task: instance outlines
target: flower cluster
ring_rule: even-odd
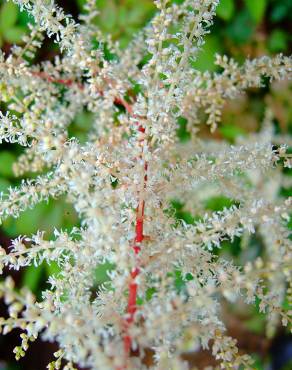
[[[248,60],[241,65],[225,56],[216,56],[221,72],[203,73],[193,68],[192,63],[204,42],[216,10],[217,0],[154,1],[158,13],[123,51],[91,21],[98,16],[94,1],[88,0],[78,24],[51,0],[12,0],[34,18],[30,36],[26,36],[24,47],[14,47],[8,55],[0,51],[0,91],[7,110],[0,113],[0,142],[16,143],[24,148],[13,168],[18,176],[35,171],[39,175],[0,195],[0,220],[18,215],[41,201],[65,195],[78,214],[81,223],[71,231],[55,230],[55,238],[47,241],[42,231],[30,236],[20,236],[12,242],[10,252],[0,247],[0,270],[6,267],[14,269],[54,261],[62,268],[49,278],[50,289],[44,290],[38,303],[28,290],[17,291],[11,278],[0,284],[0,295],[9,307],[9,318],[0,318],[0,330],[5,334],[16,328],[23,329],[20,346],[15,348],[16,359],[21,358],[32,341],[41,336],[44,340],[57,341],[60,348],[48,369],[74,369],[75,365],[98,370],[151,369],[190,369],[184,358],[191,338],[193,350],[209,347],[223,369],[252,368],[251,358],[238,352],[236,341],[226,333],[222,301],[252,304],[259,299],[261,311],[268,315],[268,331],[272,334],[279,320],[284,326],[291,325],[291,312],[282,307],[284,298],[291,301],[292,269],[292,248],[288,224],[292,208],[292,198],[279,197],[279,189],[290,183],[284,168],[291,168],[290,138],[274,133],[272,113],[268,109],[261,130],[240,139],[233,145],[212,135],[220,121],[225,101],[236,98],[250,88],[260,88],[266,80],[279,80],[291,77],[292,59],[283,55]],[[240,237],[247,248],[254,234],[260,235],[264,248],[261,258],[244,261],[241,266],[217,253],[223,242]],[[85,144],[68,134],[68,129],[76,114],[85,110],[92,114],[92,123]],[[52,61],[33,63],[33,57],[42,43],[45,34],[58,44],[61,53]],[[232,204],[220,211],[209,211],[204,206],[206,199],[215,194],[228,198]],[[173,199],[181,200],[195,217],[189,224],[179,218],[173,206]],[[177,136],[178,122],[183,116],[191,139],[183,145]],[[109,266],[106,281],[97,287],[94,270],[102,264]],[[211,128],[209,135],[200,135],[206,124]],[[180,288],[174,282],[177,270],[181,277]],[[104,46],[114,57],[109,59]]]

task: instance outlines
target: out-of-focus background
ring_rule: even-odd
[[[263,55],[272,55],[278,53],[290,54],[292,39],[291,31],[292,17],[292,0],[222,0],[217,11],[218,16],[201,54],[194,65],[197,69],[215,71],[214,60],[214,53],[226,54],[241,62],[247,57],[252,58]],[[233,143],[237,136],[258,130],[264,115],[265,107],[270,106],[275,116],[274,123],[276,131],[284,133],[292,132],[292,85],[286,82],[272,84],[263,90],[253,90],[225,107],[222,121],[216,133],[218,139],[224,138]],[[237,338],[239,346],[242,350],[253,355],[255,359],[255,369],[284,370],[292,370],[292,338],[280,326],[275,333],[266,339],[265,332],[265,318],[263,314],[259,314],[256,308],[237,307],[236,312],[227,318],[229,334]],[[101,15],[95,20],[103,31],[112,35],[114,40],[119,40],[122,48],[125,48],[131,39],[151,18],[155,11],[152,0],[97,0]],[[0,226],[0,243],[7,248],[11,239],[21,234],[30,234],[39,230],[45,230],[49,236],[55,228],[68,229],[79,222],[73,208],[63,200],[40,204],[33,209],[25,212],[17,220],[10,218]],[[38,342],[30,347],[26,356],[18,363],[14,360],[12,350],[20,341],[19,332],[14,332],[4,337],[0,337],[0,370],[43,370],[52,359],[52,354],[56,349],[55,344]],[[28,23],[33,21],[25,12],[21,13],[13,3],[0,0],[0,46],[5,53],[9,53],[12,44],[21,44],[23,35],[28,33]],[[20,272],[12,273],[19,287],[26,285],[38,296],[45,287],[48,276],[57,271],[57,266],[44,264],[40,267],[29,267]],[[1,144],[0,149],[0,192],[22,181],[13,174],[13,162],[21,153],[21,149],[16,145]],[[241,239],[237,239],[232,243],[225,243],[220,252],[231,255],[238,262],[261,255],[261,241],[255,238],[252,247],[243,251]],[[90,122],[90,116],[85,112],[78,115],[70,127],[70,134],[84,141]],[[46,38],[44,45],[37,54],[36,62],[53,58],[59,52],[52,40]],[[59,4],[76,19],[82,10],[84,0],[58,0]],[[210,355],[206,350],[190,356],[189,360],[200,369],[213,364]],[[230,205],[228,199],[221,197],[212,197],[206,203],[206,210],[220,210]],[[184,205],[177,200],[173,204],[177,217],[191,223],[195,220],[190,213],[184,210]],[[189,134],[186,130],[186,122],[181,119],[177,134],[182,141],[188,139]],[[106,266],[99,266],[96,271],[96,283],[101,283],[105,278]],[[6,107],[1,101],[1,95],[5,93],[0,79],[0,108],[5,111]],[[178,270],[175,277],[178,288],[183,283]],[[292,195],[292,189],[282,189],[282,196]],[[0,303],[0,316],[5,315],[5,306]]]

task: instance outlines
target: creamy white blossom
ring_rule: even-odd
[[[17,291],[11,278],[0,284],[0,295],[9,307],[9,318],[0,318],[0,329],[5,335],[15,328],[22,328],[21,343],[14,351],[17,359],[22,357],[30,344],[39,336],[46,340],[57,341],[60,348],[48,369],[73,369],[76,365],[96,370],[190,369],[182,356],[187,350],[190,337],[196,350],[211,346],[213,355],[220,362],[223,369],[252,369],[251,357],[238,353],[235,340],[226,334],[221,301],[253,303],[259,298],[261,311],[268,314],[267,330],[271,335],[279,320],[285,325],[291,325],[291,311],[282,308],[285,295],[291,300],[292,281],[291,236],[287,227],[292,209],[292,199],[279,196],[279,187],[291,184],[283,169],[291,168],[290,139],[282,135],[276,135],[271,124],[272,114],[268,109],[261,131],[238,139],[234,144],[213,138],[212,133],[220,122],[225,102],[245,93],[249,88],[261,88],[263,75],[272,81],[291,78],[291,57],[280,55],[247,60],[241,65],[225,56],[217,56],[216,62],[223,72],[209,73],[195,70],[191,63],[200,51],[216,10],[218,0],[188,0],[172,3],[167,0],[156,0],[157,13],[149,24],[132,41],[124,51],[93,24],[92,20],[99,14],[94,1],[88,0],[78,24],[51,0],[12,0],[36,20],[23,47],[14,47],[9,55],[0,51],[0,84],[1,98],[8,108],[0,114],[0,142],[17,143],[25,149],[14,165],[16,175],[45,171],[33,179],[23,180],[19,186],[0,194],[0,220],[18,216],[41,201],[65,195],[73,205],[81,222],[72,232],[56,230],[53,240],[48,240],[42,231],[15,239],[9,251],[0,247],[0,270],[6,267],[14,269],[54,261],[61,267],[60,272],[49,278],[50,289],[45,290],[39,303],[27,289]],[[240,267],[216,253],[224,241],[239,238],[247,245],[255,233],[261,236],[265,250],[262,258],[244,261]],[[76,115],[85,110],[92,114],[92,123],[85,144],[69,136],[69,126]],[[35,64],[30,61],[42,43],[45,33],[60,46],[60,54],[54,60]],[[223,195],[232,203],[220,211],[209,211],[203,204],[210,194]],[[181,199],[196,218],[189,224],[179,218],[172,204],[174,199]],[[191,140],[183,146],[176,135],[179,117],[186,118]],[[101,265],[109,266],[104,284],[97,285],[94,271]],[[153,351],[153,365],[146,366],[144,361],[145,352]],[[204,125],[210,125],[211,131],[207,139],[199,134]],[[175,287],[174,271],[180,271],[182,288]],[[109,61],[104,52],[105,44],[116,57]],[[129,94],[134,84],[139,85],[139,94]],[[148,52],[149,60],[141,68],[140,63]],[[92,40],[98,41],[98,47],[93,47]]]

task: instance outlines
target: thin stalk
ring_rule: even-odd
[[[147,175],[148,163],[144,160],[143,170],[143,174],[141,184],[141,188],[138,194],[138,206],[136,212],[135,235],[134,241],[132,245],[133,250],[136,258],[135,265],[132,270],[130,274],[130,279],[128,287],[128,293],[129,291],[128,299],[127,312],[127,317],[125,321],[125,331],[123,340],[124,342],[124,351],[125,363],[123,367],[117,370],[127,369],[127,362],[130,355],[131,348],[133,339],[129,333],[129,329],[134,321],[134,316],[137,310],[138,283],[136,279],[138,276],[141,270],[138,256],[141,250],[141,244],[144,238],[144,213],[145,207],[144,192],[146,188],[147,184]],[[139,140],[141,147],[141,152],[140,159],[143,159],[144,145],[145,140],[144,135]],[[145,129],[140,125],[138,127],[138,131],[143,134],[145,133]]]
[[[144,160],[143,169],[143,174],[141,180],[141,187],[138,192],[138,206],[136,211],[135,234],[134,240],[132,246],[136,259],[135,265],[130,274],[130,278],[128,286],[128,301],[126,315],[127,316],[124,322],[124,334],[123,338],[124,350],[124,366],[119,367],[115,370],[124,370],[127,368],[127,364],[130,353],[133,340],[129,332],[130,327],[134,320],[134,316],[137,310],[138,285],[136,279],[140,272],[140,265],[138,256],[141,250],[141,244],[144,238],[144,213],[145,205],[144,194],[147,184],[147,175],[148,163]],[[43,72],[35,72],[34,75],[39,77],[52,83],[58,83],[68,87],[76,86],[83,90],[84,86],[81,84],[71,79],[57,79]],[[128,113],[130,115],[135,118],[142,118],[133,114],[132,106],[124,99],[120,97],[116,97],[114,101],[115,103],[123,106]],[[141,153],[139,159],[143,160],[145,137],[144,138],[145,128],[137,122],[138,133],[143,135],[139,140],[141,148]],[[103,95],[102,90],[99,94]]]

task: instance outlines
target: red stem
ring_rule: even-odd
[[[40,71],[41,72],[32,72],[32,75],[39,77],[52,83],[58,83],[67,87],[72,87],[70,86],[76,85],[80,90],[84,90],[84,86],[82,84],[71,79],[61,79],[55,78],[51,76],[50,75]],[[129,114],[132,114],[133,112],[131,105],[127,101],[122,98],[118,97],[115,97],[114,102],[115,104],[122,105]],[[103,96],[103,91],[99,91],[100,95]]]
[[[140,259],[136,258],[136,263],[135,267],[131,271],[129,284],[128,288],[129,292],[128,300],[127,313],[127,318],[125,322],[124,347],[125,363],[123,367],[117,370],[123,370],[127,368],[127,360],[130,354],[132,343],[132,339],[129,333],[130,327],[134,320],[134,316],[137,310],[137,303],[138,285],[136,279],[140,272],[139,260]],[[141,250],[141,245],[140,245],[144,238],[144,232],[143,234],[144,224],[144,214],[145,202],[143,198],[140,193],[138,194],[139,200],[138,206],[136,212],[136,216],[135,235],[134,242],[132,248],[137,258]],[[148,164],[149,163],[145,162],[144,167],[143,188],[146,189],[147,179],[147,174]],[[137,130],[143,134],[145,133],[145,129],[140,125]],[[144,137],[139,140],[142,145],[145,139]],[[141,152],[140,158],[142,158],[142,154]]]
[[[130,327],[134,320],[134,316],[137,310],[137,304],[138,286],[136,279],[140,272],[138,256],[141,250],[141,243],[144,239],[144,235],[143,231],[144,227],[144,214],[145,202],[139,191],[138,195],[139,199],[136,215],[135,236],[132,248],[136,257],[136,264],[130,274],[130,279],[128,287],[129,292],[128,297],[127,312],[126,310],[127,317],[124,322],[124,337],[123,335],[125,361],[123,366],[116,369],[119,370],[125,370],[127,367],[127,361],[130,354],[132,343],[132,339],[129,333]],[[68,87],[75,85],[81,89],[85,88],[82,84],[78,83],[71,79],[57,79],[43,72],[33,72],[34,75],[47,80],[48,82],[61,84]],[[122,105],[129,114],[136,118],[140,118],[133,114],[133,110],[131,105],[121,97],[115,97],[114,103]],[[143,188],[146,189],[148,163],[145,161],[144,167]],[[138,127],[138,132],[144,134],[145,132],[145,128],[137,123]],[[142,148],[142,152],[140,156],[140,160],[142,158],[144,137],[138,140],[140,141]],[[103,95],[102,90],[99,94]]]

